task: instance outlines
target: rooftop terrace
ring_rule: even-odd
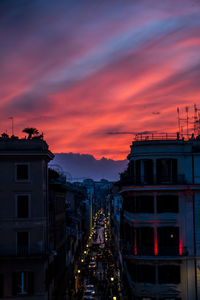
[[[155,133],[151,132],[153,133],[139,133],[134,136],[133,141],[133,142],[142,141],[187,141],[200,140],[200,136],[194,136],[194,134],[184,134],[184,135],[177,132],[178,133],[165,133],[163,132],[159,133]]]
[[[19,138],[15,136],[11,136],[11,137],[4,135],[3,134],[0,138],[0,151],[1,155],[5,155],[13,153],[26,153],[28,150],[29,154],[31,152],[44,153],[44,152],[53,157],[53,154],[49,151],[49,147],[47,143],[43,139],[42,137],[23,138]]]

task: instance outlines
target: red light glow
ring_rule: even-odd
[[[158,249],[157,234],[157,229],[158,228],[154,229],[154,253],[157,257],[158,253]]]
[[[179,255],[182,255],[182,239],[179,239]]]
[[[134,255],[137,255],[137,243],[136,232],[136,228],[134,231]]]

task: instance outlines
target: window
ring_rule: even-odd
[[[158,159],[157,162],[157,183],[164,184],[172,184],[177,183],[177,159]]]
[[[124,254],[130,254],[134,255],[134,230],[133,226],[129,225],[128,223],[124,222],[124,245],[123,250]]]
[[[146,283],[150,283],[154,284],[156,281],[156,270],[155,266],[151,265],[143,265],[137,264],[139,265],[129,262],[127,262],[127,265],[128,271],[131,276],[131,278],[133,282]]]
[[[140,184],[141,182],[141,160],[136,160],[136,184]]]
[[[154,284],[156,279],[156,271],[155,266],[151,265],[137,265],[137,281],[139,282],[150,283]]]
[[[29,233],[27,232],[17,232],[17,255],[20,256],[24,256],[28,255],[29,249]]]
[[[32,272],[17,272],[13,273],[13,295],[24,295],[33,294],[34,290],[34,273]]]
[[[0,274],[0,298],[3,298],[4,294],[4,278],[3,274]]]
[[[134,161],[132,160],[131,159],[128,165],[128,173],[131,178],[134,178]]]
[[[143,159],[145,160],[136,160],[136,184],[152,184],[153,182],[153,160],[147,159]]]
[[[136,264],[132,263],[131,261],[127,261],[126,266],[127,264],[127,268],[133,282],[137,282],[137,278],[136,274],[137,276]]]
[[[154,255],[154,229],[151,227],[141,227],[136,229],[137,245],[137,251],[139,255]]]
[[[137,197],[132,196],[128,196],[124,197],[123,206],[124,210],[125,210],[131,213],[154,213],[154,196],[150,195],[142,195],[140,196],[135,196]]]
[[[29,165],[24,163],[22,164],[16,164],[16,180],[19,181],[24,181],[29,180]]]
[[[28,218],[29,216],[29,195],[17,195],[17,217],[20,218]]]
[[[126,196],[125,198],[124,196],[123,205],[123,209],[129,212],[134,213],[135,213],[135,200],[134,196]]]
[[[172,265],[165,265],[163,266],[159,266],[158,269],[158,278],[159,284],[179,284],[180,282],[180,266]]]
[[[179,199],[178,195],[160,195],[158,196],[157,197],[157,212],[160,213],[168,213],[166,212],[173,213],[178,213],[179,209]]]
[[[147,159],[149,160],[143,160],[144,173],[144,177],[143,182],[145,184],[152,184],[153,182],[153,160]]]
[[[161,227],[159,228],[158,229],[158,255],[178,255],[179,253],[179,228],[177,227]]]
[[[139,213],[154,213],[154,196],[144,195],[142,196],[137,196],[136,199],[136,212]]]

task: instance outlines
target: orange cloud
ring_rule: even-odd
[[[0,101],[1,131],[11,131],[11,125],[8,117],[13,115],[16,134],[23,136],[21,131],[24,127],[33,126],[43,131],[52,151],[57,152],[73,152],[93,154],[97,159],[103,156],[108,158],[123,159],[127,156],[133,136],[128,134],[107,134],[111,132],[133,132],[165,130],[177,132],[176,106],[190,105],[190,115],[192,115],[192,103],[198,103],[200,94],[199,80],[200,76],[200,62],[199,58],[200,46],[200,25],[199,16],[200,8],[184,0],[173,3],[173,11],[170,0],[155,6],[155,1],[147,1],[131,2],[123,6],[118,2],[95,4],[82,3],[72,4],[68,7],[64,1],[60,4],[52,3],[47,7],[39,0],[40,5],[40,11],[35,3],[27,4],[20,8],[12,7],[7,17],[9,21],[0,21],[0,31],[6,41],[0,51],[2,63],[0,74],[1,85],[0,94]]]

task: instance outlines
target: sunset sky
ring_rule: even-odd
[[[190,115],[193,116],[193,103],[200,104],[200,0],[194,0],[143,0],[106,0],[0,0],[0,130],[11,133],[11,123],[10,116],[14,117],[15,134],[23,137],[22,128],[27,127],[34,127],[43,132],[52,152],[69,152],[91,154],[98,158],[126,159],[133,135],[124,133],[147,131],[177,132],[177,105],[183,110],[187,104],[190,108]]]

